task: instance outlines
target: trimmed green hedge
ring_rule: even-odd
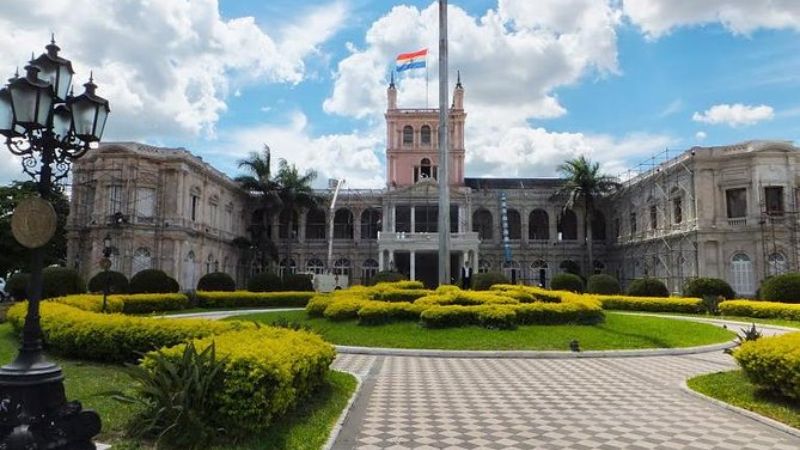
[[[553,290],[566,291],[577,293],[582,293],[584,290],[584,284],[582,279],[577,275],[570,273],[562,273],[554,276],[551,281],[551,287]]]
[[[194,340],[194,344],[198,351],[204,350],[213,342],[218,356],[225,358],[221,385],[210,390],[208,401],[217,412],[214,417],[220,428],[233,435],[262,432],[267,429],[274,420],[309,397],[322,383],[330,365],[335,357],[335,349],[314,333],[266,327],[232,332]],[[186,343],[159,351],[168,358],[181,359]],[[153,353],[146,355],[142,363],[145,368],[152,364]]]
[[[649,297],[613,296],[597,296],[598,300],[602,303],[603,309],[610,310],[627,310],[636,311],[661,312],[700,313],[704,311],[703,300],[696,298],[666,297],[665,298]]]
[[[377,291],[371,294],[371,299],[389,302],[412,302],[429,294],[433,291],[421,289],[394,289],[392,290]]]
[[[245,291],[223,292],[217,292],[199,291],[195,293],[199,306],[205,308],[255,308],[278,307],[305,307],[309,301],[316,293],[312,292],[251,292]]]
[[[771,318],[800,321],[800,304],[789,304],[785,303],[747,300],[729,300],[719,304],[720,314],[728,316],[736,316],[760,318]]]
[[[264,272],[254,276],[248,280],[247,286],[247,290],[253,292],[271,292],[280,291],[282,288],[282,280],[275,274],[268,272]]]
[[[404,281],[409,279],[403,274],[398,272],[388,271],[380,271],[368,281],[371,286],[378,283],[393,282]]]
[[[131,294],[154,293],[176,293],[181,290],[178,282],[166,274],[164,271],[156,269],[146,269],[135,274],[131,279],[129,283],[129,291]]]
[[[236,290],[236,284],[233,278],[225,272],[213,272],[202,276],[198,282],[197,287],[197,291],[223,291],[230,292]]]
[[[644,278],[633,280],[627,289],[626,294],[633,297],[669,297],[669,292],[665,284],[661,280],[653,278]]]
[[[144,314],[156,312],[161,312],[174,311],[186,309],[190,306],[190,301],[186,295],[177,293],[169,293],[165,294],[135,294],[119,296],[123,303],[123,308],[122,312],[126,314]]]
[[[800,303],[800,273],[788,273],[780,275],[774,276],[764,281],[760,288],[760,294],[761,298],[768,301],[790,303]]]
[[[764,337],[757,340],[743,343],[741,347],[734,351],[733,355],[749,379],[754,383],[765,389],[777,392],[796,401],[800,399],[800,347],[800,333],[796,332],[774,337]]]
[[[103,308],[103,296],[94,294],[82,294],[80,295],[73,295],[61,297],[57,297],[45,300],[46,302],[50,302],[68,305],[86,311],[101,312]],[[124,302],[120,296],[108,296],[106,300],[106,312],[111,313],[115,313],[122,312],[124,307]]]
[[[587,284],[586,292],[596,294],[612,295],[621,293],[621,288],[617,279],[612,276],[605,274],[596,274],[589,277]]]
[[[726,299],[731,299],[735,298],[735,293],[731,286],[723,279],[702,277],[693,279],[687,282],[683,290],[683,295],[686,297],[702,298],[707,296],[714,297],[722,297]]]
[[[126,276],[120,272],[114,271],[101,271],[91,278],[88,284],[88,290],[92,293],[101,293],[108,287],[110,294],[124,294],[128,292],[129,288],[129,282]]]
[[[42,331],[48,350],[64,356],[103,362],[136,362],[144,353],[164,347],[177,345],[190,339],[255,327],[250,323],[231,321],[218,321],[198,319],[158,319],[117,314],[104,314],[86,311],[64,304],[52,302],[43,302],[40,306]],[[17,331],[21,330],[27,309],[27,302],[21,302],[11,307],[7,313],[7,318]]]
[[[485,273],[478,273],[473,275],[472,280],[472,288],[475,290],[489,290],[493,285],[500,284],[508,284],[509,282],[508,278],[503,273],[497,272],[489,272]]]

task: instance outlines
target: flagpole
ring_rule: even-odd
[[[448,164],[448,112],[448,49],[447,26],[447,0],[439,0],[439,118],[438,181],[439,192],[438,205],[438,228],[439,252],[438,271],[439,285],[450,284],[450,206]]]

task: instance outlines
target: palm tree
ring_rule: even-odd
[[[616,178],[607,175],[600,172],[599,163],[591,161],[583,155],[566,161],[557,168],[566,181],[559,192],[568,196],[565,208],[572,208],[577,205],[583,206],[583,218],[586,232],[587,250],[589,261],[589,273],[594,265],[592,242],[592,224],[595,213],[595,203],[598,198],[609,194],[618,189],[620,185]]]
[[[288,212],[286,256],[285,257],[287,271],[284,271],[284,277],[289,271],[289,264],[291,257],[291,247],[294,237],[292,234],[294,226],[294,216],[298,209],[310,209],[315,207],[319,200],[310,185],[317,176],[316,170],[309,170],[301,175],[294,164],[289,164],[285,159],[281,159],[279,163],[279,169],[276,177],[276,181],[278,185],[277,194],[283,206],[283,210]]]
[[[238,168],[246,170],[250,174],[237,176],[234,180],[239,183],[243,189],[249,192],[261,205],[261,227],[253,229],[253,237],[261,255],[261,261],[263,265],[267,254],[273,261],[277,259],[277,250],[267,231],[271,219],[276,210],[281,206],[281,200],[278,194],[280,185],[271,175],[271,151],[269,146],[265,144],[262,153],[253,152],[245,159],[238,161]]]

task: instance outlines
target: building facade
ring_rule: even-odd
[[[584,211],[566,209],[557,178],[465,178],[464,89],[459,80],[454,90],[448,131],[451,198],[451,277],[456,280],[464,263],[479,272],[500,271],[520,283],[547,285],[554,274],[575,267],[583,274],[603,272],[617,276],[623,283],[645,276],[660,278],[676,293],[690,277],[709,276],[727,279],[741,296],[753,295],[764,276],[798,269],[797,205],[800,200],[800,149],[785,141],[753,141],[724,147],[696,147],[626,180],[618,193],[602,200],[592,223],[594,261],[588,261]],[[319,190],[319,207],[308,210],[274,212],[265,231],[278,246],[278,265],[263,268],[252,256],[252,250],[237,244],[246,241],[261,216],[254,202],[231,179],[183,149],[163,149],[132,143],[108,143],[76,163],[68,231],[69,260],[87,277],[97,272],[105,235],[110,235],[115,243],[113,266],[129,276],[144,268],[161,268],[176,278],[186,290],[194,287],[200,275],[217,270],[230,273],[241,285],[250,274],[263,270],[322,273],[327,270],[349,276],[352,283],[365,283],[380,270],[397,270],[431,285],[436,284],[438,265],[438,109],[398,108],[395,85],[387,87],[386,136],[386,188],[369,190],[347,189],[340,192],[334,211],[329,208],[332,190]],[[332,237],[332,253],[328,256],[328,235]]]

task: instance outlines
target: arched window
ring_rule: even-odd
[[[473,232],[478,232],[479,239],[484,240],[491,240],[493,236],[493,222],[492,214],[487,210],[482,208],[477,210],[473,215]]]
[[[549,278],[549,270],[548,263],[544,260],[535,260],[531,265],[531,273],[533,280],[534,284],[540,287],[547,287]]]
[[[183,283],[181,284],[187,289],[193,289],[196,285],[196,273],[197,269],[196,264],[196,257],[194,251],[190,250],[187,254],[184,263]]]
[[[431,165],[431,161],[427,158],[423,158],[420,163],[420,174],[419,179],[428,179],[432,177]]]
[[[318,208],[310,209],[306,216],[306,239],[316,239],[321,240],[326,238],[326,216],[324,211]]]
[[[219,262],[214,258],[213,254],[209,254],[206,261],[206,273],[209,273],[218,271],[219,266]]]
[[[540,209],[536,209],[530,213],[529,220],[529,239],[534,240],[549,240],[549,217],[546,211]]]
[[[570,209],[565,209],[562,213],[558,225],[558,230],[561,235],[561,240],[577,240],[577,215]]]
[[[787,261],[785,257],[782,253],[773,253],[768,256],[768,274],[771,276],[780,275],[788,272],[788,268]]]
[[[340,258],[335,261],[333,271],[334,275],[343,275],[350,276],[351,268],[351,264],[349,260],[345,258]]]
[[[731,264],[731,286],[738,295],[743,296],[752,296],[754,293],[754,286],[752,262],[749,256],[743,253],[737,253],[732,257]]]
[[[336,211],[334,217],[334,239],[353,239],[353,215],[351,211],[343,208]]]
[[[368,208],[361,213],[361,239],[377,239],[378,233],[381,229],[381,212],[374,208]]]
[[[513,240],[517,240],[521,239],[521,219],[520,215],[518,211],[514,209],[507,209],[507,224],[509,236],[509,239]]]
[[[519,262],[513,261],[507,261],[502,264],[502,269],[503,273],[509,281],[518,282],[521,278],[521,267]]]
[[[122,260],[120,256],[120,250],[116,247],[113,246],[109,248],[111,265],[110,270],[117,271],[121,271],[122,267]]]
[[[366,284],[377,274],[379,266],[378,262],[373,259],[368,259],[363,262],[361,269],[362,283]]]
[[[591,222],[592,224],[592,237],[594,241],[604,241],[606,238],[606,221],[603,213],[599,211],[595,211],[594,216]]]
[[[288,259],[288,265],[286,257],[280,261],[279,268],[279,275],[282,279],[286,275],[292,275],[296,273],[296,264],[294,259]]]
[[[403,146],[409,146],[413,145],[413,129],[410,125],[406,125],[403,129]]]
[[[311,273],[318,274],[324,274],[324,265],[320,259],[316,258],[312,258],[307,261],[306,266],[306,270]]]
[[[431,130],[430,126],[424,124],[421,128],[421,136],[420,134],[421,140],[421,144],[424,145],[430,145],[431,143]]]
[[[294,240],[298,238],[298,215],[295,210],[283,209],[279,216],[279,239],[289,239],[290,237]],[[289,234],[289,224],[291,218],[291,236]]]
[[[488,260],[480,259],[478,263],[478,273],[487,273],[492,270],[491,269],[491,264]]]

